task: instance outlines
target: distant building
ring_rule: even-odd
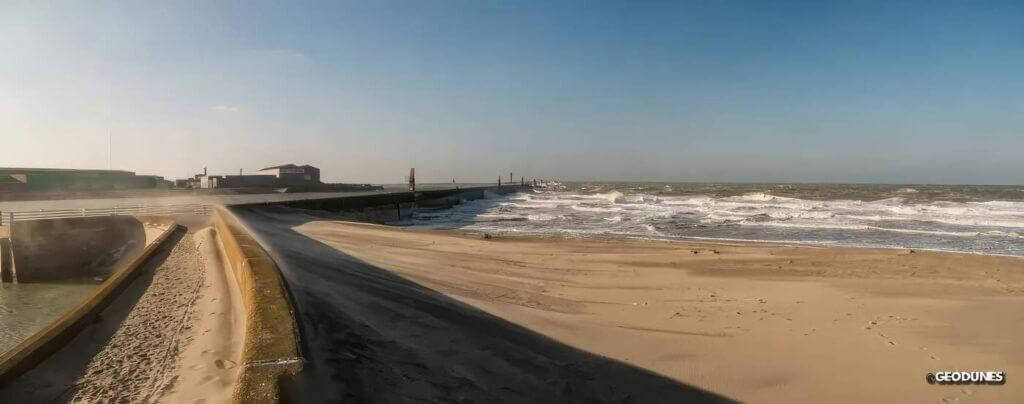
[[[154,188],[169,188],[173,186],[173,181],[165,180],[163,176],[145,175],[136,175],[136,178],[140,181],[148,183],[152,182]]]
[[[310,192],[314,191],[327,192],[362,191],[384,189],[381,187],[368,184],[325,184],[321,182],[319,169],[309,165],[287,164],[265,168],[259,171],[272,171],[277,175],[236,175],[216,176],[208,175],[205,167],[202,174],[197,174],[192,178],[176,181],[174,185],[178,188],[272,188],[276,191],[283,192]]]
[[[219,176],[211,176],[203,175],[198,178],[199,180],[199,188],[207,189],[212,188],[218,188]]]
[[[169,187],[170,183],[159,176],[137,175],[133,172],[117,170],[86,170],[43,168],[0,168],[0,191],[51,191],[84,190],[137,189],[154,188],[164,188]]]
[[[276,171],[279,184],[284,186],[299,185],[317,185],[321,183],[320,178],[320,171],[318,168],[308,165],[299,166],[294,164],[283,165],[265,168],[259,171]]]
[[[229,175],[218,178],[218,187],[227,188],[265,187],[273,187],[277,186],[277,178],[273,175]]]

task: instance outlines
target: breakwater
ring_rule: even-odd
[[[521,191],[530,187],[529,185],[510,185],[506,186],[490,186],[463,188],[369,194],[315,199],[266,202],[232,205],[237,206],[262,206],[267,205],[284,206],[293,208],[337,212],[367,210],[388,210],[397,209],[399,217],[402,211],[413,207],[438,208],[452,207],[466,201],[484,199],[489,193],[502,195]]]

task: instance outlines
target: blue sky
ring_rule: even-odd
[[[274,2],[4,2],[0,7],[0,165],[92,168],[108,166],[108,138],[112,138],[112,167],[181,178],[206,166],[214,173],[235,173],[287,162],[315,164],[332,181],[400,182],[411,166],[425,179],[489,180],[510,171],[530,177],[618,180],[1024,183],[1024,2],[773,2],[751,1],[636,2],[408,1],[286,3]]]

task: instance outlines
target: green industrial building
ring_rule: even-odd
[[[85,170],[42,168],[0,168],[0,192],[27,191],[101,190],[126,189],[167,188],[171,184],[159,176],[137,175],[133,172],[117,170]]]

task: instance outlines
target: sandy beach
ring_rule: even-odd
[[[1024,329],[1024,261],[1019,258],[890,249],[817,248],[760,244],[717,244],[588,238],[489,237],[452,231],[418,230],[328,220],[289,210],[254,210],[240,213],[282,266],[295,296],[310,367],[296,389],[308,402],[312,386],[325,387],[326,396],[368,400],[466,398],[514,401],[535,398],[611,401],[737,400],[762,403],[811,402],[1012,402],[1024,397],[1024,389],[1012,375],[1024,373],[1024,347],[1016,338]],[[1005,371],[1009,377],[1006,385],[929,385],[925,373],[944,370]]]

